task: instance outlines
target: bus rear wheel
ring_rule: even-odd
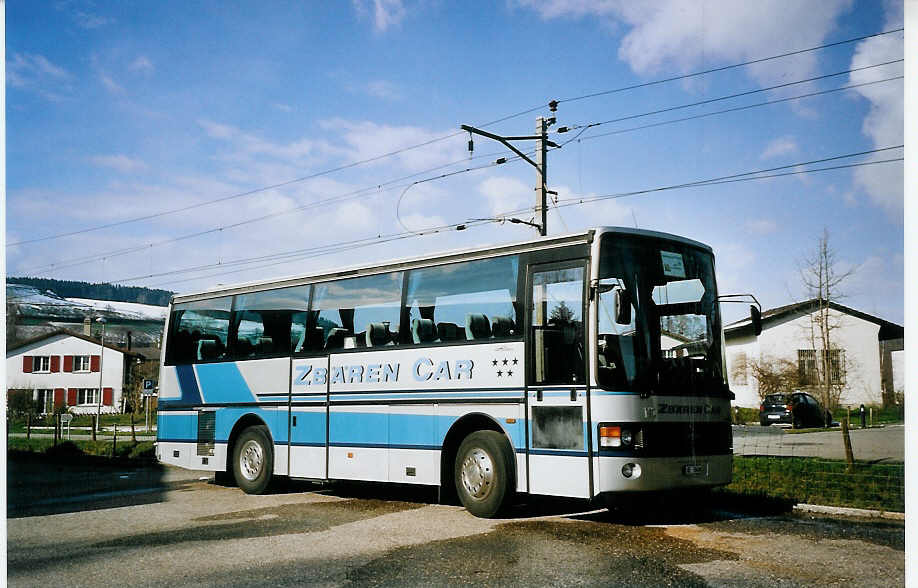
[[[454,471],[455,486],[461,502],[468,511],[477,517],[492,518],[500,511],[508,497],[510,483],[512,460],[505,438],[499,433],[487,430],[472,433],[463,440],[457,453]]]
[[[249,494],[262,494],[266,492],[271,482],[273,469],[273,448],[265,426],[253,426],[245,429],[238,438],[234,446],[233,457],[233,472],[237,485],[245,492]]]

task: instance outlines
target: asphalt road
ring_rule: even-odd
[[[763,455],[809,457],[820,457],[830,459],[845,459],[844,445],[841,430],[837,427],[830,430],[802,433],[790,433],[788,429],[775,426],[764,427],[757,425],[733,426],[734,455]],[[850,430],[850,436],[854,457],[858,460],[881,462],[887,461],[904,462],[904,425],[888,425],[880,428]]]
[[[863,586],[887,586],[904,584],[904,533],[903,524],[801,517],[784,512],[762,512],[753,504],[695,508],[684,500],[600,510],[580,502],[543,501],[515,506],[504,520],[477,520],[458,506],[438,505],[430,492],[389,486],[323,487],[302,483],[270,496],[254,496],[198,479],[198,473],[164,468],[143,474],[136,471],[83,471],[75,465],[55,473],[58,490],[33,497],[40,506],[29,507],[28,488],[50,483],[33,467],[12,466],[8,484],[19,487],[8,521],[8,579],[10,586],[176,586],[318,585],[323,586],[451,585],[561,586],[576,585],[796,586],[851,583]]]

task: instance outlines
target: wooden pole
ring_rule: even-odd
[[[853,473],[854,469],[854,460],[852,447],[849,432],[849,423],[846,417],[842,422],[842,433],[845,451],[847,466],[847,473]]]

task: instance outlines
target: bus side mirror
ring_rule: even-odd
[[[631,299],[630,295],[627,291],[620,289],[616,289],[614,295],[614,307],[615,323],[622,325],[628,325],[632,322],[631,311]]]
[[[752,305],[750,307],[750,313],[753,329],[755,336],[759,336],[762,331],[762,319],[761,312],[756,306]]]

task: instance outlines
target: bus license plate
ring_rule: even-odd
[[[701,475],[705,474],[706,470],[706,464],[687,464],[689,465],[684,465],[683,470],[684,475],[689,476],[694,476]]]

